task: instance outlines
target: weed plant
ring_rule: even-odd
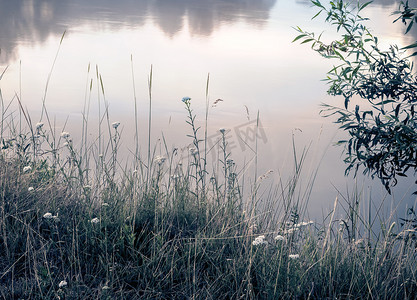
[[[17,97],[13,101],[18,104],[19,113],[11,113],[11,103],[6,104],[2,99],[0,170],[0,296],[4,299],[416,299],[417,291],[416,229],[382,221],[378,235],[366,234],[373,227],[359,211],[360,197],[347,202],[346,218],[336,220],[337,199],[332,211],[320,222],[308,220],[306,210],[309,193],[299,192],[299,180],[306,152],[295,156],[294,176],[287,182],[283,179],[271,193],[259,193],[259,187],[268,173],[261,176],[246,189],[243,185],[243,176],[232,159],[222,128],[217,150],[222,154],[211,171],[204,151],[190,98],[184,98],[186,120],[191,129],[191,147],[185,159],[180,158],[177,149],[158,155],[148,147],[149,156],[142,160],[137,149],[130,165],[122,167],[118,155],[121,137],[119,122],[109,122],[107,106],[100,116],[100,137],[92,142],[87,139],[87,112],[84,117],[81,147],[76,147],[69,132],[54,132],[51,122],[34,124]]]

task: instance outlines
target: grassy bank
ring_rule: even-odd
[[[191,147],[185,156],[166,146],[163,155],[157,155],[150,144],[145,159],[136,151],[128,165],[121,166],[118,156],[121,135],[118,122],[110,123],[107,109],[100,119],[98,138],[92,142],[87,139],[87,122],[85,117],[81,141],[73,142],[70,132],[55,132],[50,122],[33,124],[29,115],[22,107],[14,114],[2,100],[0,172],[0,296],[4,299],[266,299],[415,299],[417,292],[416,236],[412,223],[401,226],[381,220],[381,231],[371,235],[372,226],[359,211],[360,198],[345,200],[346,216],[337,220],[333,209],[321,222],[308,220],[304,211],[308,197],[300,197],[296,191],[305,155],[295,160],[294,175],[286,182],[283,178],[275,193],[257,193],[267,173],[243,186],[244,178],[229,153],[224,129],[216,146],[220,159],[212,167],[207,163],[203,133],[197,127],[189,98],[184,98],[185,116],[190,126]]]

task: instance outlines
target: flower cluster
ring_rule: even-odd
[[[186,103],[186,104],[190,102],[191,98],[189,97],[183,97],[182,100],[182,102]]]
[[[62,132],[61,135],[62,138],[67,139],[71,136],[70,135],[68,132]]]
[[[91,220],[89,221],[93,224],[96,224],[100,222],[99,218],[96,217]]]
[[[264,235],[259,235],[261,236],[256,237],[254,241],[253,240],[252,245],[256,246],[264,244],[267,244],[267,240],[266,242],[265,237]]]
[[[58,287],[61,288],[67,286],[67,281],[63,280],[59,283]]]
[[[285,239],[285,237],[281,235],[277,235],[274,239],[277,241],[284,241]]]
[[[166,160],[166,158],[162,156],[156,156],[154,160],[156,164],[157,163],[160,167]]]
[[[56,222],[60,221],[59,220],[59,219],[58,215],[54,216],[52,213],[48,212],[44,214],[43,217],[43,218],[48,219],[54,220]]]
[[[289,224],[288,225],[289,228],[284,231],[285,234],[291,234],[295,232],[296,232],[304,227],[314,224],[314,222],[312,221],[307,221],[309,222],[304,222],[298,223],[293,225]]]
[[[44,125],[44,123],[42,122],[38,122],[36,125],[36,130],[39,131],[41,130]]]

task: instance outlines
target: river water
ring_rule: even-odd
[[[322,19],[310,20],[317,11],[307,0],[121,0],[117,1],[97,0],[56,1],[52,0],[0,0],[0,73],[8,66],[0,83],[3,100],[7,103],[18,97],[31,114],[34,123],[40,120],[43,99],[50,115],[54,117],[57,131],[70,131],[77,143],[85,100],[89,100],[89,121],[92,129],[103,112],[103,103],[108,103],[110,122],[120,121],[123,133],[122,146],[126,154],[134,150],[135,98],[139,120],[139,138],[142,152],[146,153],[149,107],[149,82],[151,82],[151,143],[163,154],[160,137],[164,137],[169,148],[185,149],[190,142],[183,97],[190,97],[198,124],[204,127],[206,108],[208,107],[208,146],[214,145],[219,137],[219,128],[226,128],[228,135],[229,150],[240,166],[246,164],[253,174],[256,165],[257,176],[274,170],[262,183],[269,187],[281,178],[285,182],[294,171],[293,140],[299,157],[304,148],[309,147],[298,197],[302,198],[304,192],[309,190],[309,178],[317,171],[309,198],[309,213],[312,218],[319,218],[331,209],[336,196],[351,195],[355,189],[355,181],[350,177],[345,177],[342,149],[332,145],[342,135],[331,121],[319,116],[320,102],[341,105],[343,100],[326,96],[326,85],[321,80],[332,66],[332,62],[319,57],[308,46],[291,42],[297,34],[293,27],[298,26],[309,31],[323,32],[331,38],[333,33]],[[413,41],[412,33],[404,37],[404,27],[399,23],[392,24],[391,12],[399,8],[396,0],[378,0],[363,12],[370,18],[369,24],[382,43],[405,45]],[[399,205],[399,214],[416,200],[410,195],[414,187],[407,180],[400,182],[393,196],[387,196],[379,183],[360,177],[358,188],[366,199],[372,198],[377,204],[384,198],[389,207]],[[215,162],[217,154],[213,150],[209,155]]]

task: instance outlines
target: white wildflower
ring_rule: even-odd
[[[156,156],[154,160],[160,167],[166,160],[166,158],[162,156]]]
[[[38,122],[36,125],[36,129],[39,130],[44,126],[44,123],[42,122]]]
[[[108,290],[111,288],[107,285],[106,285],[102,287],[102,290]]]
[[[100,222],[99,218],[95,217],[97,218],[93,218],[92,220],[89,221],[93,224],[96,224]]]
[[[289,257],[291,259],[298,259],[299,258],[299,254],[290,254]]]
[[[60,282],[58,286],[60,287],[58,288],[61,288],[67,286],[67,281],[64,280]]]
[[[112,125],[113,128],[116,129],[117,129],[120,124],[120,122],[113,122]]]
[[[108,203],[104,202],[102,204],[103,207],[107,207],[110,205]]]
[[[285,239],[285,237],[281,235],[277,235],[274,239],[277,241],[284,241]]]
[[[189,97],[183,97],[182,100],[182,102],[186,103],[190,101],[192,99]]]
[[[48,219],[52,219],[53,217],[52,213],[48,212],[44,214],[43,217],[43,218]]]
[[[23,171],[24,173],[29,172],[33,169],[32,168],[31,166],[25,166],[23,169]]]
[[[254,241],[253,240],[252,245],[256,246],[259,245],[263,244],[267,244],[267,240],[266,242],[265,237],[264,235],[259,235],[261,236],[256,237]]]
[[[28,190],[30,192],[32,192],[34,189],[34,187],[29,187]]]
[[[299,228],[304,227],[315,223],[313,221],[309,221],[307,222],[302,222],[294,225],[295,228]]]
[[[285,231],[284,233],[287,234],[291,234],[299,230],[299,228],[297,227],[293,227],[295,228],[291,228]]]
[[[365,241],[364,239],[360,239],[358,240],[352,239],[353,244],[356,246],[360,247],[364,247],[365,245]]]
[[[70,134],[67,132],[62,132],[61,135],[62,138],[66,138],[65,139],[70,137]]]

